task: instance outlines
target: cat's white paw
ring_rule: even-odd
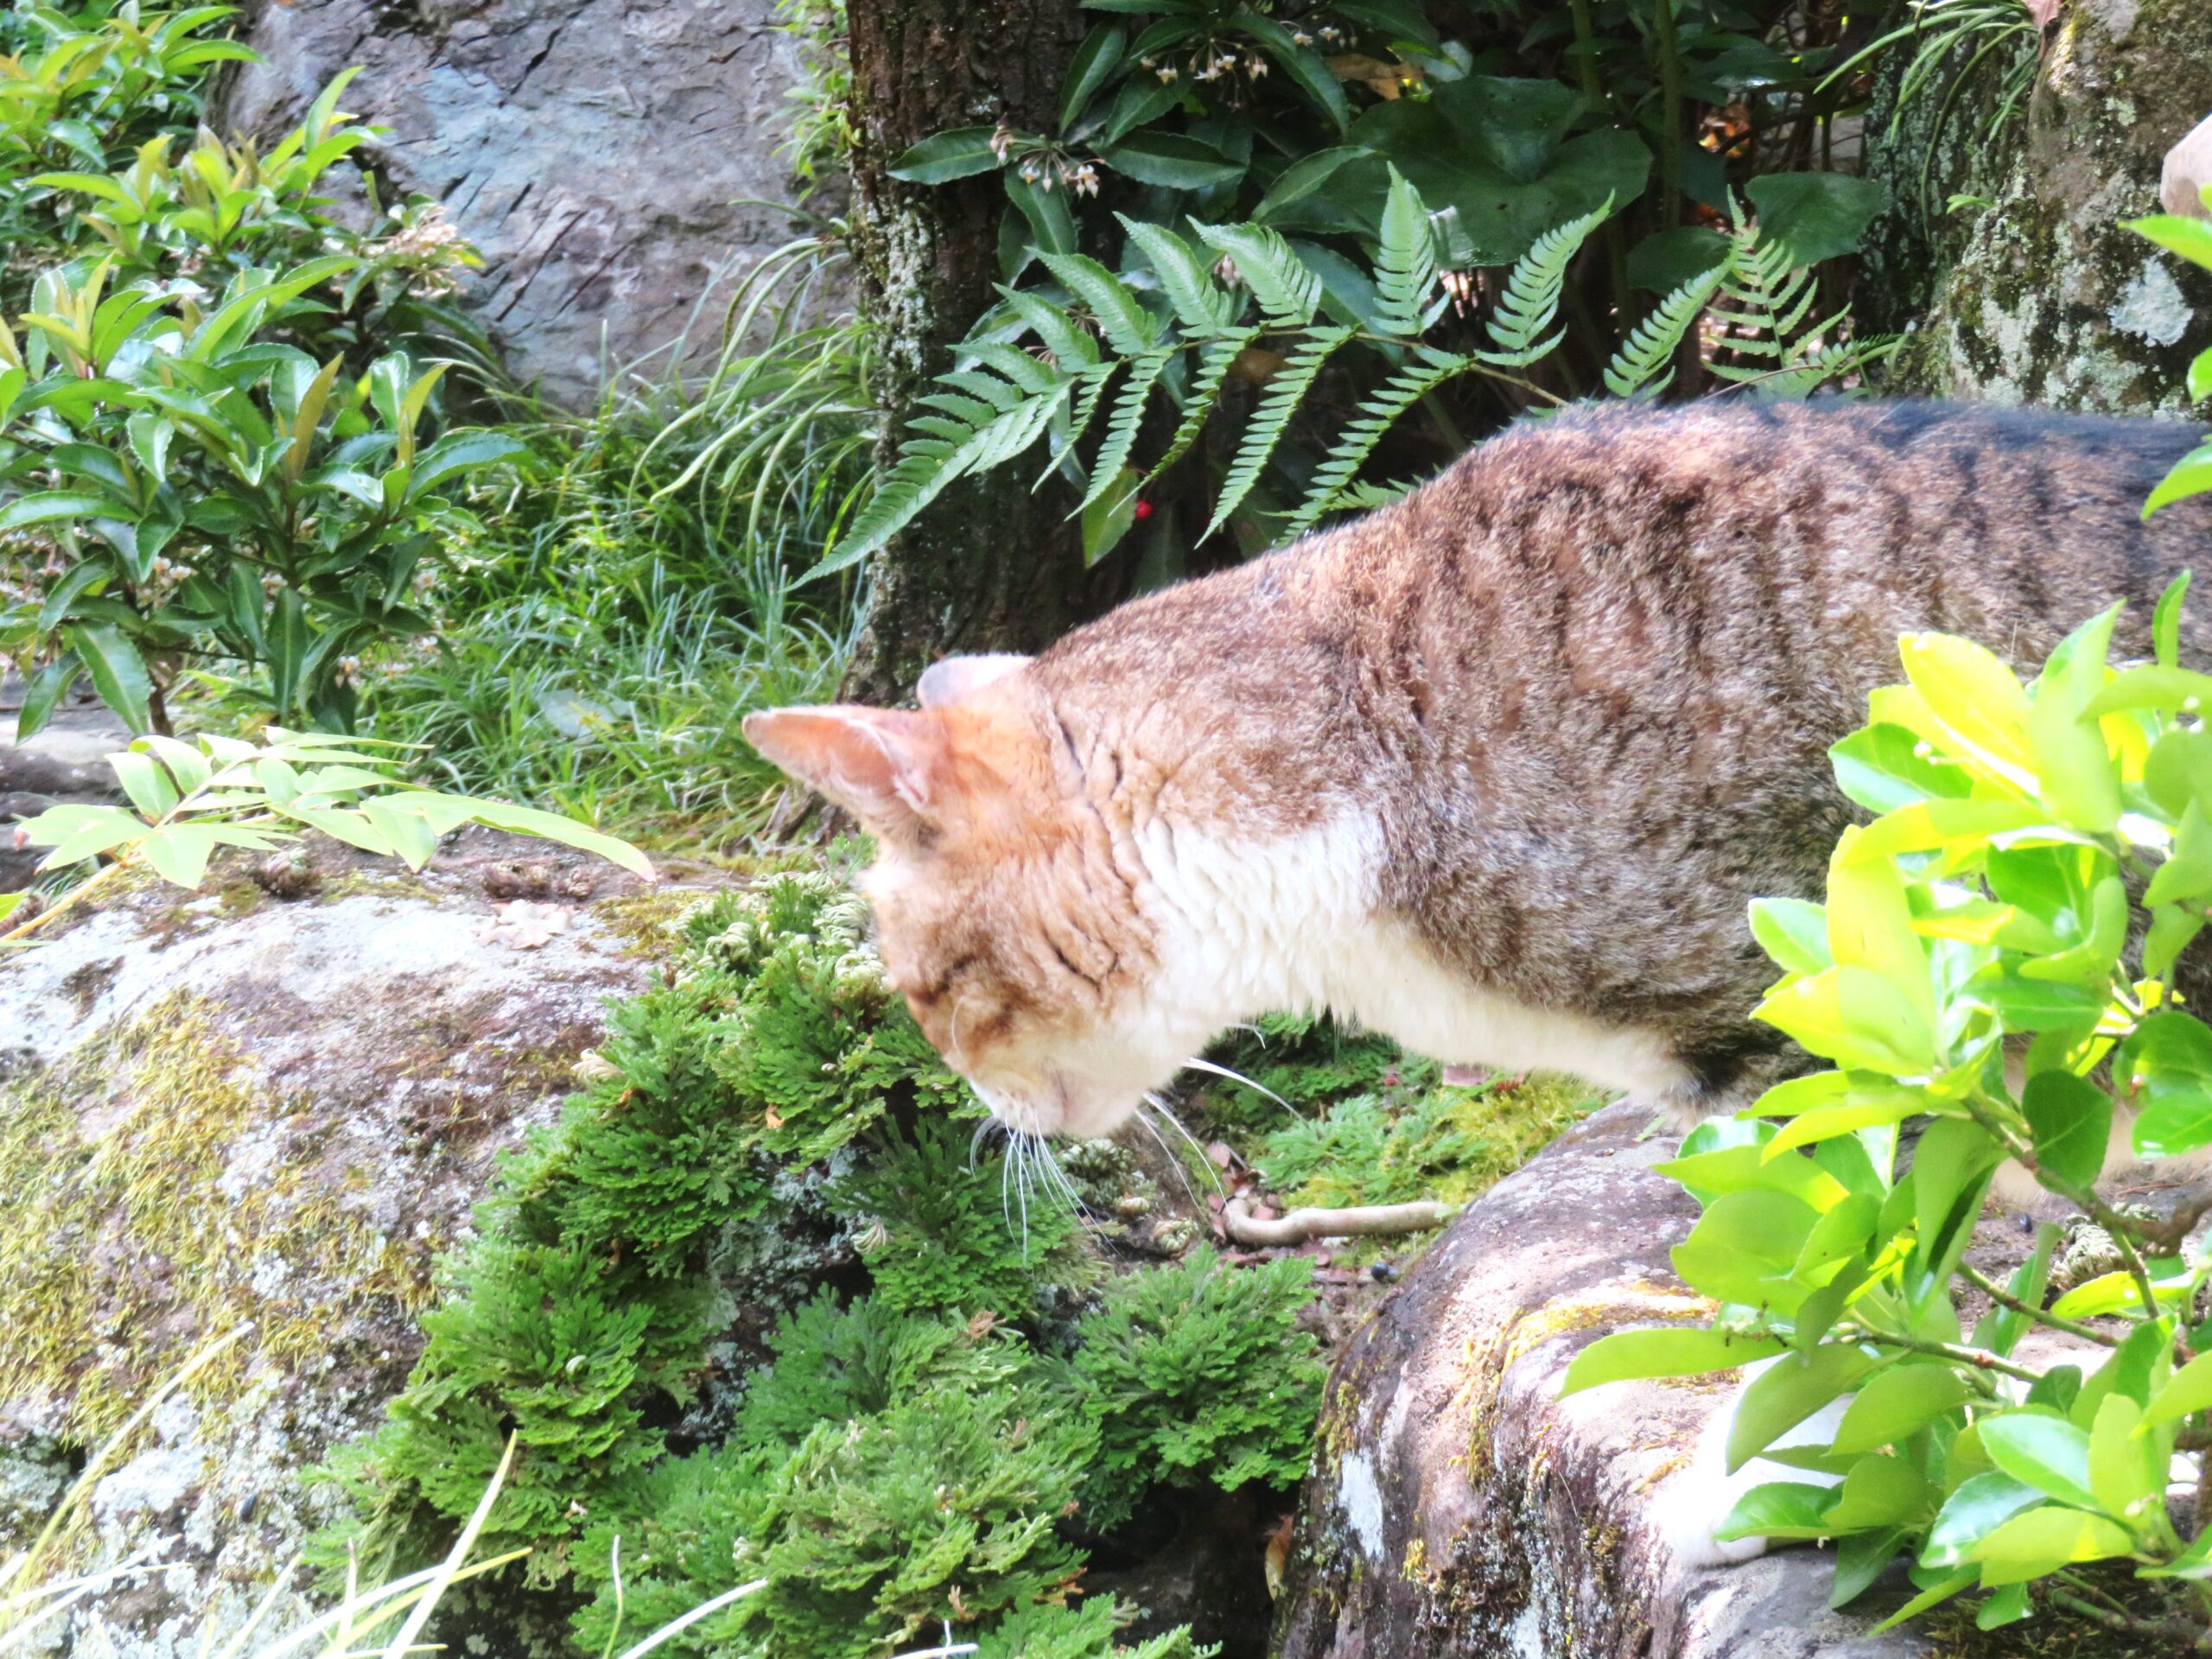
[[[1726,1446],[1742,1392],[1773,1360],[1746,1366],[1741,1383],[1719,1403],[1704,1427],[1687,1463],[1664,1482],[1650,1509],[1649,1523],[1670,1556],[1683,1567],[1693,1571],[1738,1564],[1764,1554],[1768,1541],[1756,1537],[1724,1541],[1714,1536],[1745,1494],[1758,1485],[1779,1479],[1820,1484],[1836,1484],[1834,1478],[1754,1459],[1732,1474],[1727,1469]],[[1777,1449],[1792,1446],[1823,1444],[1832,1440],[1851,1396],[1847,1396],[1816,1413],[1775,1442]]]

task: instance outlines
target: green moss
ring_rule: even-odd
[[[64,1070],[12,1083],[0,1096],[0,1189],[11,1196],[0,1217],[0,1325],[10,1337],[0,1356],[0,1397],[66,1400],[66,1433],[78,1441],[100,1440],[199,1343],[250,1323],[255,1335],[195,1382],[199,1395],[218,1399],[232,1389],[249,1358],[286,1373],[331,1356],[331,1332],[377,1306],[411,1312],[429,1299],[415,1256],[341,1204],[341,1193],[294,1134],[296,1106],[256,1080],[245,1053],[214,1027],[207,1006],[180,992],[79,1052]],[[257,1159],[256,1147],[281,1138],[282,1153]]]

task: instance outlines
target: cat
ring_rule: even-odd
[[[1777,973],[1751,939],[1746,906],[1757,895],[1820,896],[1830,849],[1855,811],[1834,783],[1826,750],[1864,720],[1868,690],[1899,679],[1898,637],[1922,629],[1964,634],[2031,671],[2073,626],[2125,599],[2115,654],[2146,655],[2150,605],[2176,571],[2212,563],[2212,499],[2139,517],[2148,492],[2198,435],[2190,426],[1926,404],[1756,404],[1577,410],[1508,430],[1395,504],[1252,563],[1134,601],[1036,655],[946,658],[923,676],[916,711],[834,706],[755,712],[743,728],[761,754],[854,813],[877,839],[866,878],[887,972],[932,1042],[1007,1126],[1032,1135],[1106,1135],[1230,1025],[1272,1010],[1323,1009],[1448,1065],[1567,1071],[1683,1122],[1744,1106],[1804,1058],[1747,1014]],[[2212,656],[2202,622],[2186,628],[2185,653]]]

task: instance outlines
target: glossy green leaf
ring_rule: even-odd
[[[1977,1427],[1981,1446],[1999,1471],[2062,1502],[2092,1510],[2099,1506],[2089,1481],[2089,1435],[2063,1417],[2021,1409],[1981,1419]]]
[[[915,183],[938,184],[993,170],[1001,164],[993,145],[995,129],[985,125],[950,130],[931,135],[901,154],[887,170],[892,177]]]
[[[144,732],[151,724],[149,705],[153,690],[152,677],[135,643],[111,622],[78,622],[68,624],[61,635],[90,677],[101,700],[135,732]]]
[[[1980,1564],[1982,1584],[1992,1586],[2032,1581],[2069,1565],[2126,1554],[2133,1541],[2124,1529],[2105,1517],[2051,1505],[2026,1511],[2002,1523],[1968,1552],[1966,1559]]]
[[[2093,1185],[2103,1170],[2113,1121],[2113,1104],[2108,1094],[2082,1078],[2063,1071],[2044,1071],[2028,1079],[2022,1098],[2022,1110],[2030,1126],[2038,1163],[2063,1179],[2083,1186]]]
[[[1826,1344],[1807,1355],[1788,1354],[1777,1360],[1746,1388],[1738,1402],[1726,1444],[1726,1467],[1732,1472],[1837,1397],[1855,1389],[1879,1363],[1854,1344]]]
[[[1943,1365],[1901,1363],[1868,1380],[1847,1408],[1832,1444],[1837,1453],[1866,1452],[1897,1443],[1930,1422],[1960,1410],[1969,1396],[1968,1388],[1955,1371]]]
[[[1902,1076],[1920,1076],[1936,1069],[1934,1036],[1928,1023],[1905,994],[1880,976],[1863,968],[1843,966],[1795,982],[1769,996],[1754,1012],[1756,1017],[1778,1027],[1808,1051],[1845,1066]]]
[[[1585,1347],[1570,1363],[1560,1397],[1608,1382],[1699,1375],[1730,1370],[1783,1351],[1783,1344],[1776,1340],[1707,1329],[1668,1327],[1613,1332]]]

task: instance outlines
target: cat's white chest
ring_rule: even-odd
[[[1154,988],[1164,1010],[1197,1012],[1210,1028],[1261,1013],[1319,1009],[1394,1039],[1414,1052],[1450,1065],[1563,1071],[1598,1085],[1661,1099],[1680,1093],[1690,1079],[1655,1033],[1574,1013],[1533,1007],[1484,989],[1436,956],[1406,923],[1377,911],[1382,849],[1373,824],[1345,817],[1297,836],[1245,842],[1160,834],[1152,848],[1157,901],[1172,921],[1162,982]]]

